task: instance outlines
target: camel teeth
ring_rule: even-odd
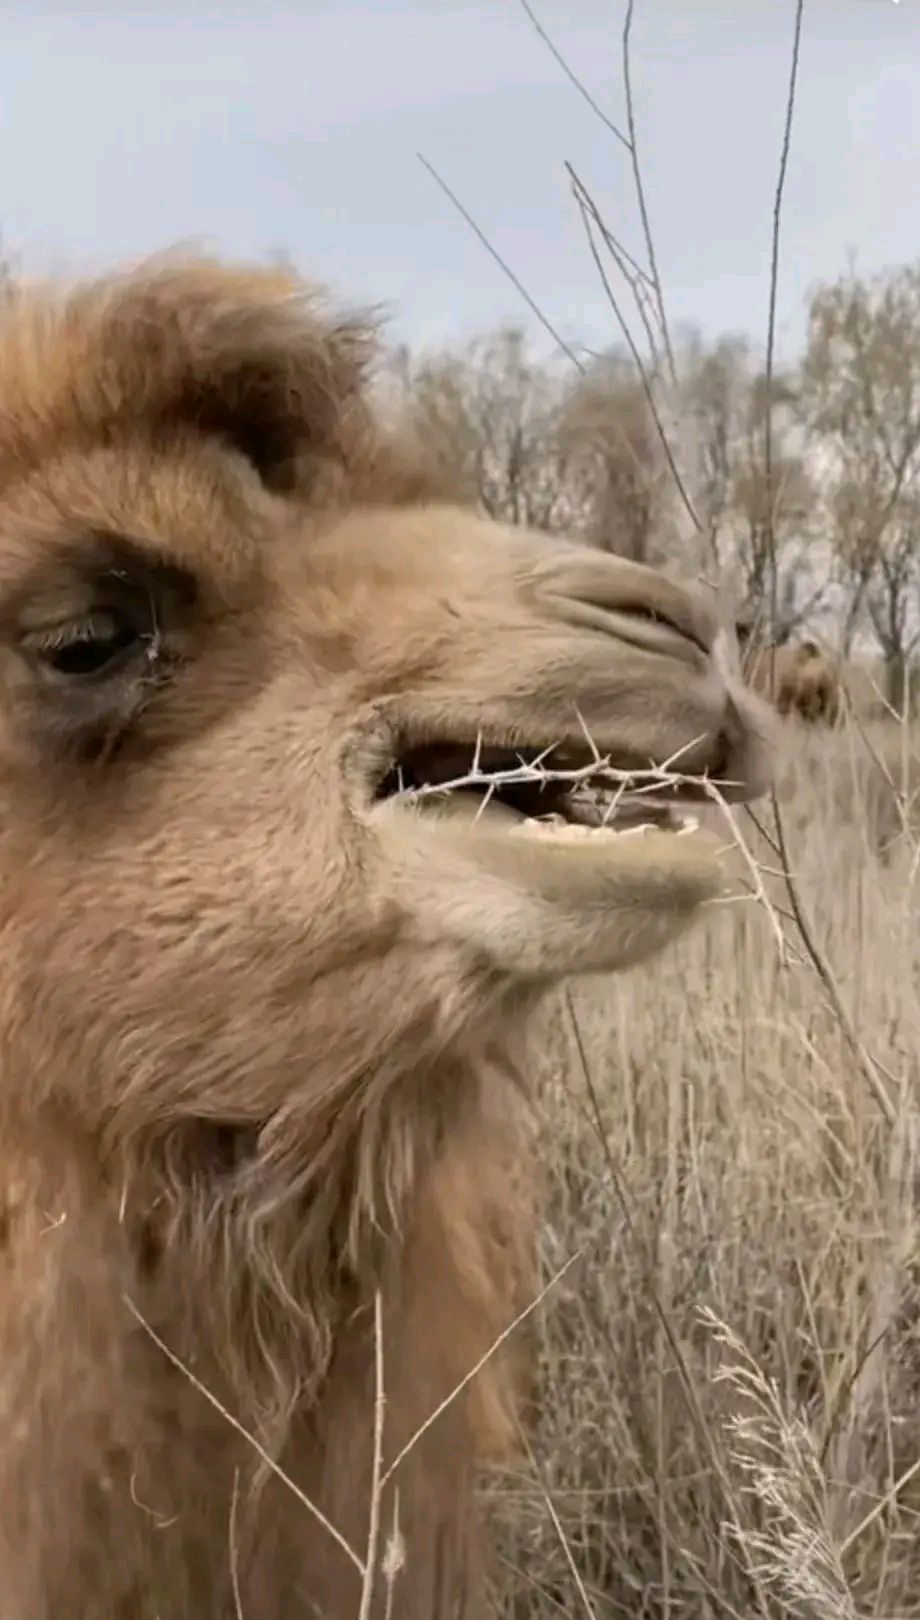
[[[526,818],[515,824],[512,830],[518,835],[534,838],[572,840],[622,838],[645,835],[650,832],[663,831],[682,836],[693,834],[699,829],[699,819],[693,815],[682,816],[676,825],[674,821],[663,826],[653,821],[637,823],[623,828],[613,822],[594,825],[568,821],[565,817],[557,813],[551,813],[538,818]]]
[[[528,818],[515,825],[513,831],[520,836],[534,837],[553,840],[618,839],[655,830],[653,823],[640,824],[624,829],[611,825],[600,825],[594,826],[566,821],[564,817],[555,814],[540,818]]]
[[[528,818],[517,824],[513,830],[519,835],[549,839],[571,838],[580,839],[590,836],[598,830],[579,823],[570,823],[557,813],[539,818]]]

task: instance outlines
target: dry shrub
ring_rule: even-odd
[[[881,763],[897,790],[897,761],[914,773],[920,739],[893,726],[819,734],[791,723],[785,730],[780,793],[795,880],[858,1040],[876,1064],[893,1103],[894,1123],[886,1123],[791,923],[781,881],[766,878],[777,907],[773,922],[755,901],[726,906],[698,933],[652,966],[563,995],[548,1014],[532,1057],[551,1200],[543,1231],[543,1263],[548,1276],[574,1251],[585,1250],[543,1311],[533,1475],[495,1478],[488,1488],[503,1529],[501,1614],[521,1620],[567,1615],[670,1617],[907,1617],[920,1615],[920,1363],[917,1171],[920,935],[916,927],[918,848],[909,827],[883,864],[877,859],[871,785]],[[787,960],[779,959],[775,922],[791,941]],[[603,1137],[594,1120],[585,1067],[602,1116]],[[767,866],[778,862],[761,841],[757,852]]]

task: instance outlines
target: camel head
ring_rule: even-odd
[[[377,1288],[385,1311],[388,1456],[447,1397],[525,1301],[534,1177],[504,1107],[514,1062],[503,1043],[533,994],[564,975],[621,969],[676,937],[724,885],[717,840],[688,826],[667,799],[643,804],[641,831],[613,772],[673,761],[685,774],[728,779],[727,797],[748,798],[766,786],[767,709],[743,687],[708,598],[643,566],[478,518],[376,421],[368,392],[374,333],[286,273],[167,259],[69,291],[23,289],[4,306],[0,328],[0,925],[2,948],[0,1407],[17,1415],[0,1444],[0,1555],[13,1614],[206,1617],[231,1613],[226,1535],[238,1474],[253,1458],[200,1395],[211,1384],[355,1541],[365,1534],[370,1313]],[[397,1478],[411,1587],[393,1616],[435,1615],[435,1589],[473,1590],[461,1537],[472,1461],[512,1432],[501,1373],[490,1365]],[[244,1491],[243,1606],[252,1620],[358,1613],[355,1565],[282,1495],[264,1512]],[[187,1386],[126,1309],[132,1301],[172,1356],[193,1360],[199,1385]],[[164,1513],[169,1542],[133,1493],[138,1468]]]
[[[178,1116],[261,1123],[315,1091],[477,1028],[508,988],[632,964],[674,937],[723,885],[715,840],[703,832],[594,826],[565,781],[488,781],[536,759],[576,773],[597,754],[619,768],[677,759],[682,771],[727,777],[737,798],[762,790],[764,711],[726,669],[714,610],[701,593],[648,568],[487,521],[442,499],[410,457],[378,431],[367,401],[368,329],[328,314],[318,295],[284,273],[168,261],[63,294],[30,289],[14,300],[0,332],[0,559],[5,1025],[32,1111],[43,1097],[113,1134]],[[470,774],[454,792],[417,792]]]

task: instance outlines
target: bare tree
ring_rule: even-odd
[[[849,652],[858,628],[865,623],[874,634],[885,660],[887,700],[899,711],[904,707],[908,661],[920,640],[918,520],[920,516],[920,265],[903,267],[868,280],[848,276],[818,291],[811,302],[808,345],[803,367],[803,401],[823,463],[838,569],[847,594],[843,650]]]
[[[558,433],[562,409],[571,382],[548,361],[533,359],[524,336],[516,327],[506,327],[493,334],[474,339],[464,348],[416,359],[404,348],[396,358],[400,410],[429,452],[459,477],[466,493],[492,518],[554,532],[585,527],[584,503],[588,497],[588,471],[580,464],[572,441]]]
[[[706,528],[709,549],[720,572],[733,575],[744,616],[755,619],[766,604],[774,560],[777,572],[777,640],[784,640],[816,611],[828,587],[828,562],[818,548],[817,491],[809,468],[793,378],[775,375],[768,389],[765,377],[754,370],[747,341],[726,337],[708,350],[693,333],[685,341],[681,358],[683,411],[691,430],[697,507]],[[772,397],[773,423],[772,470],[768,478],[764,444],[764,424],[770,393]]]
[[[645,394],[631,362],[617,353],[602,357],[571,386],[560,411],[559,438],[571,461],[584,477],[584,537],[603,549],[642,562],[659,561],[673,553],[676,543],[674,520],[675,490]]]
[[[463,491],[492,517],[557,533],[570,533],[598,547],[639,560],[659,560],[674,549],[674,489],[646,396],[629,362],[616,352],[600,357],[580,372],[531,357],[521,331],[510,327],[474,340],[465,347],[415,359],[404,348],[395,359],[398,404],[404,420],[423,441],[431,455],[459,478]]]

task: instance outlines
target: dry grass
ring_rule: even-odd
[[[874,722],[868,743],[852,731],[811,737],[790,726],[780,784],[791,868],[855,1034],[885,1082],[895,1119],[887,1123],[790,921],[781,881],[767,879],[791,947],[784,962],[762,903],[718,907],[705,928],[651,967],[564,994],[548,1011],[533,1058],[549,1196],[542,1242],[547,1277],[583,1246],[587,1256],[569,1271],[538,1315],[540,1378],[532,1470],[489,1482],[507,1581],[496,1610],[514,1620],[570,1615],[666,1617],[920,1617],[920,1260],[917,1201],[920,1022],[917,845],[888,785],[912,778],[920,738]],[[908,831],[884,862],[874,848],[879,819]],[[777,858],[758,840],[759,857],[775,868]]]

